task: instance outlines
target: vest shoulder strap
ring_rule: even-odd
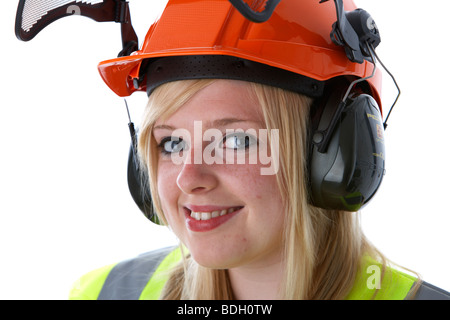
[[[155,284],[155,280],[151,281],[156,270],[161,267],[163,261],[174,252],[181,251],[174,248],[176,247],[168,247],[139,255],[137,257],[103,267],[90,272],[82,276],[73,286],[69,295],[69,300],[136,300],[140,298],[143,291],[148,287],[151,283]],[[164,284],[159,283],[160,287],[159,291],[161,291]],[[159,298],[158,294],[155,299]]]
[[[346,298],[349,300],[402,300],[406,298],[413,287],[417,279],[411,275],[402,272],[393,268],[387,266],[385,267],[378,261],[368,255],[364,255],[360,269],[357,275],[352,289]]]
[[[137,300],[140,298],[143,291],[149,283],[153,275],[162,262],[174,249],[174,247],[169,247],[142,254],[135,258],[123,261],[114,266],[109,273],[98,296],[98,300]]]
[[[114,268],[115,264],[111,264],[97,269],[89,272],[85,274],[74,283],[70,291],[69,296],[69,300],[96,300],[108,275],[112,268]]]
[[[381,263],[366,255],[363,259],[361,270],[357,276],[353,287],[346,299],[353,300],[368,300],[372,299],[379,300],[450,300],[450,293],[426,282],[422,281],[411,275],[390,267],[387,267],[383,270]]]

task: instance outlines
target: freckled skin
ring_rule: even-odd
[[[261,175],[262,164],[216,164],[175,164],[166,156],[160,156],[158,168],[158,189],[163,210],[171,228],[188,248],[192,256],[199,264],[213,268],[229,268],[253,265],[263,265],[280,259],[282,245],[281,240],[284,221],[284,209],[275,175]],[[222,118],[237,118],[251,120],[227,125],[227,129],[261,129],[265,129],[260,106],[255,97],[250,96],[246,83],[240,81],[220,80],[201,90],[174,114],[163,122],[158,121],[155,125],[166,124],[176,128],[185,128],[194,136],[194,121],[201,120],[203,124]],[[214,229],[206,232],[195,232],[187,228],[184,208],[187,204],[229,206],[243,206],[242,210],[225,223]],[[157,143],[170,134],[169,129],[153,130]],[[193,160],[193,147],[190,151]]]

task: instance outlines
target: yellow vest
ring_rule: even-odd
[[[182,260],[181,249],[163,248],[120,263],[107,266],[90,272],[79,279],[74,285],[70,293],[69,299],[76,300],[88,300],[107,299],[120,300],[124,299],[137,300],[158,300],[168,277],[168,271]],[[387,268],[384,272],[380,263],[367,256],[363,260],[362,268],[355,280],[354,286],[345,300],[402,300],[407,298],[426,299],[450,299],[450,294],[425,282],[421,283],[414,297],[407,296],[418,279],[412,276],[392,268]]]

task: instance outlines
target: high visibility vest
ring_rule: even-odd
[[[128,260],[92,271],[81,277],[74,285],[68,299],[77,300],[158,300],[168,277],[168,271],[181,260],[181,250],[171,247],[150,252]],[[366,300],[370,299],[383,300],[400,300],[412,298],[418,300],[450,300],[450,293],[423,281],[417,290],[414,289],[415,295],[411,298],[410,293],[417,279],[412,276],[391,268],[387,268],[384,273],[379,263],[369,257],[365,257],[360,273],[356,277],[353,287],[345,299],[352,300]]]

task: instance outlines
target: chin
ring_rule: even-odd
[[[207,249],[193,248],[189,250],[191,256],[197,263],[203,267],[207,268],[216,269],[227,269],[232,268],[238,266],[241,259],[238,255],[236,251],[230,250],[223,248],[212,247]]]

